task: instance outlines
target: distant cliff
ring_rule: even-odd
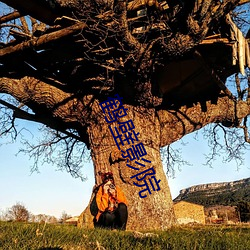
[[[248,179],[244,179],[237,181],[231,182],[215,183],[198,185],[187,188],[181,190],[179,195],[174,200],[174,202],[181,201],[187,201],[206,206],[217,205],[236,205],[240,201],[246,201],[250,202],[250,178],[246,178]]]

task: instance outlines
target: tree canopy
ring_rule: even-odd
[[[14,103],[1,98],[2,124],[1,134],[16,132],[13,123],[15,118],[26,119],[42,123],[64,134],[54,133],[50,139],[52,141],[64,141],[66,145],[66,160],[69,164],[70,153],[68,149],[82,141],[90,148],[87,129],[91,121],[95,120],[95,114],[89,111],[95,100],[102,100],[118,92],[123,98],[123,102],[133,106],[139,106],[156,111],[160,121],[162,134],[160,146],[166,146],[179,139],[184,135],[213,122],[221,122],[228,127],[240,127],[244,129],[245,140],[248,141],[247,118],[249,111],[249,87],[241,85],[240,78],[236,78],[237,93],[235,97],[225,86],[226,77],[238,72],[245,73],[244,67],[249,66],[249,51],[248,42],[233,21],[237,17],[231,12],[238,6],[249,2],[245,0],[215,1],[193,1],[186,3],[180,0],[170,1],[146,1],[142,0],[128,1],[84,1],[78,0],[64,1],[60,0],[48,1],[20,1],[4,0],[3,2],[14,9],[0,18],[2,35],[8,39],[2,41],[0,51],[1,58],[0,71],[0,92],[9,94],[16,99]],[[178,120],[185,125],[173,127],[172,122],[178,125]],[[13,116],[7,112],[6,108],[13,111]],[[212,103],[209,109],[206,102]]]

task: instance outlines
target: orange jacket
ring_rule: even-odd
[[[96,220],[98,221],[101,214],[102,213],[107,209],[108,209],[109,205],[109,201],[111,198],[111,197],[108,193],[104,193],[103,186],[102,184],[99,189],[96,195],[96,201],[98,208],[98,213],[96,216]],[[119,203],[123,203],[127,205],[127,201],[125,196],[122,190],[118,187],[116,187],[116,191],[117,193],[116,197],[116,201],[119,205]]]

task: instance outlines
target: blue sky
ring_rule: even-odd
[[[2,145],[0,148],[0,191],[0,210],[4,211],[13,205],[17,202],[21,202],[26,206],[28,210],[34,214],[44,214],[53,215],[59,218],[63,211],[64,211],[72,215],[78,215],[85,207],[90,196],[92,188],[94,184],[93,169],[92,164],[86,164],[86,175],[89,177],[87,181],[83,182],[79,179],[73,179],[69,173],[56,170],[56,168],[45,164],[40,166],[39,173],[36,172],[31,174],[31,167],[33,162],[28,155],[17,154],[18,151],[22,146],[20,142],[15,142],[17,143]],[[34,134],[36,126],[22,120],[21,125],[30,128]],[[0,139],[0,143],[9,142],[4,139]],[[33,141],[36,141],[37,137],[33,137]],[[40,132],[37,132],[38,137]]]
[[[16,155],[21,145],[20,142],[0,146],[0,210],[4,211],[13,205],[17,202],[21,202],[26,206],[28,210],[34,214],[42,214],[53,215],[59,218],[63,211],[74,216],[80,214],[88,204],[94,182],[93,169],[92,163],[86,163],[84,167],[88,180],[83,182],[79,179],[74,179],[67,172],[56,171],[55,167],[47,165],[40,166],[40,173],[36,173],[31,174],[30,169],[33,161],[26,155],[20,154]],[[182,148],[184,158],[194,165],[190,166],[182,166],[180,170],[176,169],[175,178],[168,178],[172,197],[175,198],[181,189],[194,185],[208,183],[232,181],[250,177],[250,165],[241,166],[237,171],[237,166],[234,162],[223,164],[219,158],[214,162],[212,169],[202,164],[206,161],[203,154],[208,152],[207,142],[202,139],[198,141],[193,139],[193,135],[191,134],[184,137],[184,142],[189,144]],[[18,121],[19,126],[23,126],[30,129],[34,135],[32,140],[36,141],[38,137],[42,135],[36,132],[36,125],[26,121]],[[250,154],[249,151],[245,154],[245,163],[250,162]],[[1,139],[0,143],[6,143],[7,139]],[[174,146],[178,148],[182,145],[178,143]]]

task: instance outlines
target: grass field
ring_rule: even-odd
[[[124,232],[95,229],[93,230],[79,229],[73,226],[40,224],[30,223],[4,222],[0,222],[0,249],[6,250],[9,249],[41,249],[62,249],[67,250],[67,249],[108,250],[124,250],[131,249],[135,250],[148,249],[166,249],[183,250],[187,249],[198,250],[210,250],[214,249],[227,250],[250,250],[250,226],[245,225],[237,226],[205,226],[175,227],[165,231],[156,231],[146,234],[146,232],[136,232],[128,231]]]

